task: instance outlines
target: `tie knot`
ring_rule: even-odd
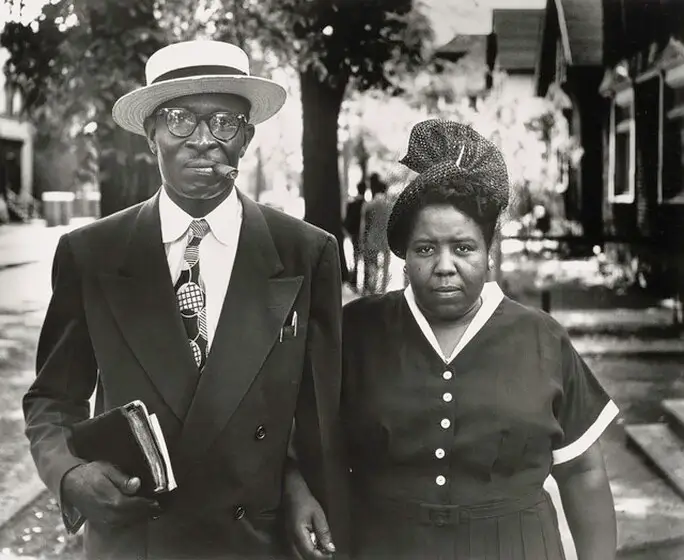
[[[208,223],[205,219],[201,219],[197,220],[193,220],[190,225],[190,230],[193,239],[201,240],[209,231],[210,227]]]

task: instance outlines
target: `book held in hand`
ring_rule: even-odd
[[[148,497],[175,489],[177,486],[164,437],[156,415],[150,415],[143,402],[136,400],[89,419],[77,423],[72,426],[70,444],[72,452],[79,458],[89,461],[105,461],[113,464],[130,477],[139,477],[141,481],[140,494]]]

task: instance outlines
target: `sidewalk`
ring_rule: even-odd
[[[35,262],[51,261],[59,239],[62,235],[88,222],[90,220],[72,220],[71,224],[67,226],[46,227],[44,220],[36,220],[23,224],[6,224],[0,226],[0,270]]]

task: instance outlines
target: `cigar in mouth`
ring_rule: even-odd
[[[214,172],[224,177],[234,180],[238,177],[238,169],[232,166],[224,164],[216,163],[213,167]]]

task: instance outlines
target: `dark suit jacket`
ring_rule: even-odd
[[[36,380],[24,398],[26,430],[39,474],[53,493],[59,497],[62,476],[81,462],[68,448],[68,425],[89,416],[89,398],[96,389],[96,414],[139,398],[157,415],[167,441],[178,484],[161,519],[117,529],[86,523],[85,545],[88,558],[99,559],[274,557],[278,552],[283,468],[294,417],[296,421],[295,446],[300,466],[312,490],[327,511],[334,537],[342,546],[346,538],[345,473],[340,456],[338,414],[340,383],[340,276],[337,244],[331,235],[277,211],[259,205],[240,195],[244,210],[236,260],[208,360],[199,378],[177,307],[161,237],[157,197],[63,236],[54,255],[53,294],[39,341]],[[298,334],[280,339],[280,330],[297,311]]]

